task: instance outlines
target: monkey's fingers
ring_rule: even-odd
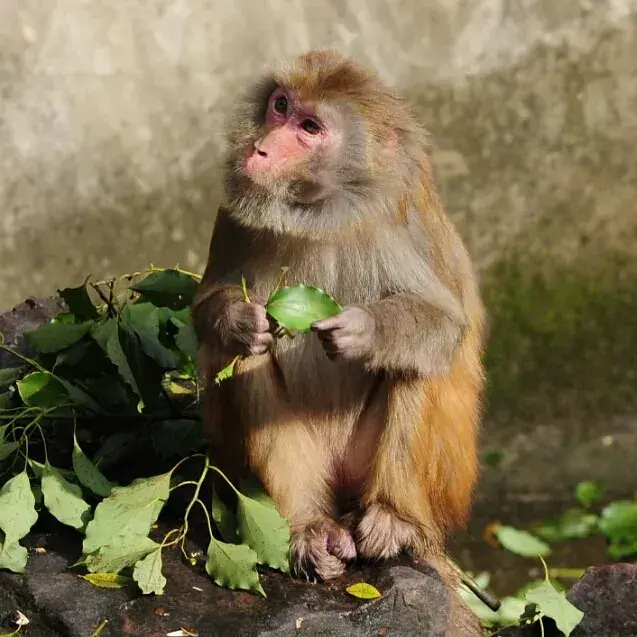
[[[333,330],[338,329],[343,327],[343,323],[341,315],[336,315],[328,318],[317,321],[311,324],[310,329],[315,332],[321,333],[322,332],[327,332]]]
[[[338,332],[329,339],[322,340],[322,344],[325,352],[330,359],[345,358],[351,358],[358,351],[359,347],[358,339],[351,335],[346,335]]]
[[[263,333],[254,333],[252,336],[249,347],[249,352],[254,355],[258,355],[266,353],[271,346],[273,342],[273,335],[267,331]]]
[[[275,320],[270,318],[269,325],[269,330],[275,338],[280,338],[284,336],[286,331],[284,327]]]
[[[270,329],[270,322],[266,317],[262,316],[257,316],[259,317],[255,317],[254,326],[254,331],[258,333],[268,333]]]

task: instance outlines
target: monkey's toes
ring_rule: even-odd
[[[329,532],[327,540],[327,551],[331,554],[346,562],[354,560],[357,555],[356,546],[353,538],[350,532],[346,529],[335,525]]]
[[[411,548],[417,544],[418,534],[417,528],[412,524],[400,518],[397,513],[390,508],[379,504],[373,504],[367,510],[360,522],[356,532],[357,546],[359,554],[366,558],[380,558],[384,559],[396,556],[404,549]]]
[[[343,574],[346,567],[346,563],[356,558],[356,549],[354,541],[348,530],[341,527],[335,521],[326,519],[308,526],[293,534],[291,545],[299,570],[305,571],[308,566],[323,580],[333,579]]]

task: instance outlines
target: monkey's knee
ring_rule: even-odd
[[[354,540],[349,531],[331,519],[325,519],[292,530],[291,537],[291,552],[296,572],[308,576],[311,571],[324,580],[333,579],[343,574],[346,568],[346,564],[356,558],[356,549]]]
[[[377,558],[387,559],[398,555],[403,549],[418,549],[422,543],[420,539],[420,534],[417,526],[413,523],[402,519],[395,510],[388,506],[378,503],[374,503],[368,507],[361,519],[356,530],[356,543],[359,554],[363,557],[372,559]]]

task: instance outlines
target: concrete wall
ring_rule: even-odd
[[[421,106],[420,111],[437,147],[434,158],[445,200],[482,266],[492,260],[510,243],[544,242],[548,232],[559,256],[590,239],[603,249],[635,239],[637,180],[634,144],[637,127],[637,0],[413,0],[394,4],[378,0],[265,1],[249,0],[108,0],[3,0],[0,6],[0,308],[6,308],[29,294],[47,294],[59,286],[78,282],[90,271],[100,276],[132,270],[149,262],[201,269],[218,195],[217,159],[221,148],[220,129],[242,81],[265,63],[315,47],[334,46],[376,66]]]

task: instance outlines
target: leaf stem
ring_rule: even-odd
[[[211,539],[215,538],[214,537],[212,529],[212,523],[209,512],[208,511],[204,503],[201,499],[198,498],[197,501],[201,506],[205,515],[209,532]]]
[[[183,534],[184,540],[188,531],[188,519],[191,511],[195,503],[199,499],[199,495],[204,481],[208,473],[209,465],[208,458],[206,457],[204,468],[199,479],[196,484],[195,492],[191,501],[188,505],[184,514]]]
[[[208,458],[206,454],[198,453],[197,454],[193,454],[184,458],[183,458],[179,461],[175,465],[170,471],[171,474],[175,472],[182,464],[191,459],[198,458]]]
[[[25,356],[5,345],[2,338],[0,341],[0,349],[20,359],[33,367],[39,371],[51,373],[36,361]]]
[[[172,535],[174,534],[178,534],[181,532],[181,528],[177,528],[171,530],[167,532],[162,541],[161,546],[162,547],[169,545],[171,545],[179,541],[179,537],[178,539],[174,541],[168,542],[168,538]]]
[[[234,491],[240,498],[242,495],[239,490],[235,487],[229,479],[220,469],[213,465],[208,462],[207,464],[207,468],[219,474],[227,483]]]
[[[177,489],[184,486],[189,485],[198,485],[198,482],[194,480],[188,480],[186,481],[180,482],[180,483],[174,486],[169,489],[169,492],[172,492]]]
[[[246,303],[251,303],[251,301],[248,293],[246,280],[244,276],[242,275],[241,279],[241,283],[242,291],[244,295],[244,299]]]
[[[272,297],[278,292],[284,280],[285,274],[288,272],[289,268],[288,266],[283,266],[281,269],[278,280],[273,289],[270,293],[268,297],[268,303]]]

